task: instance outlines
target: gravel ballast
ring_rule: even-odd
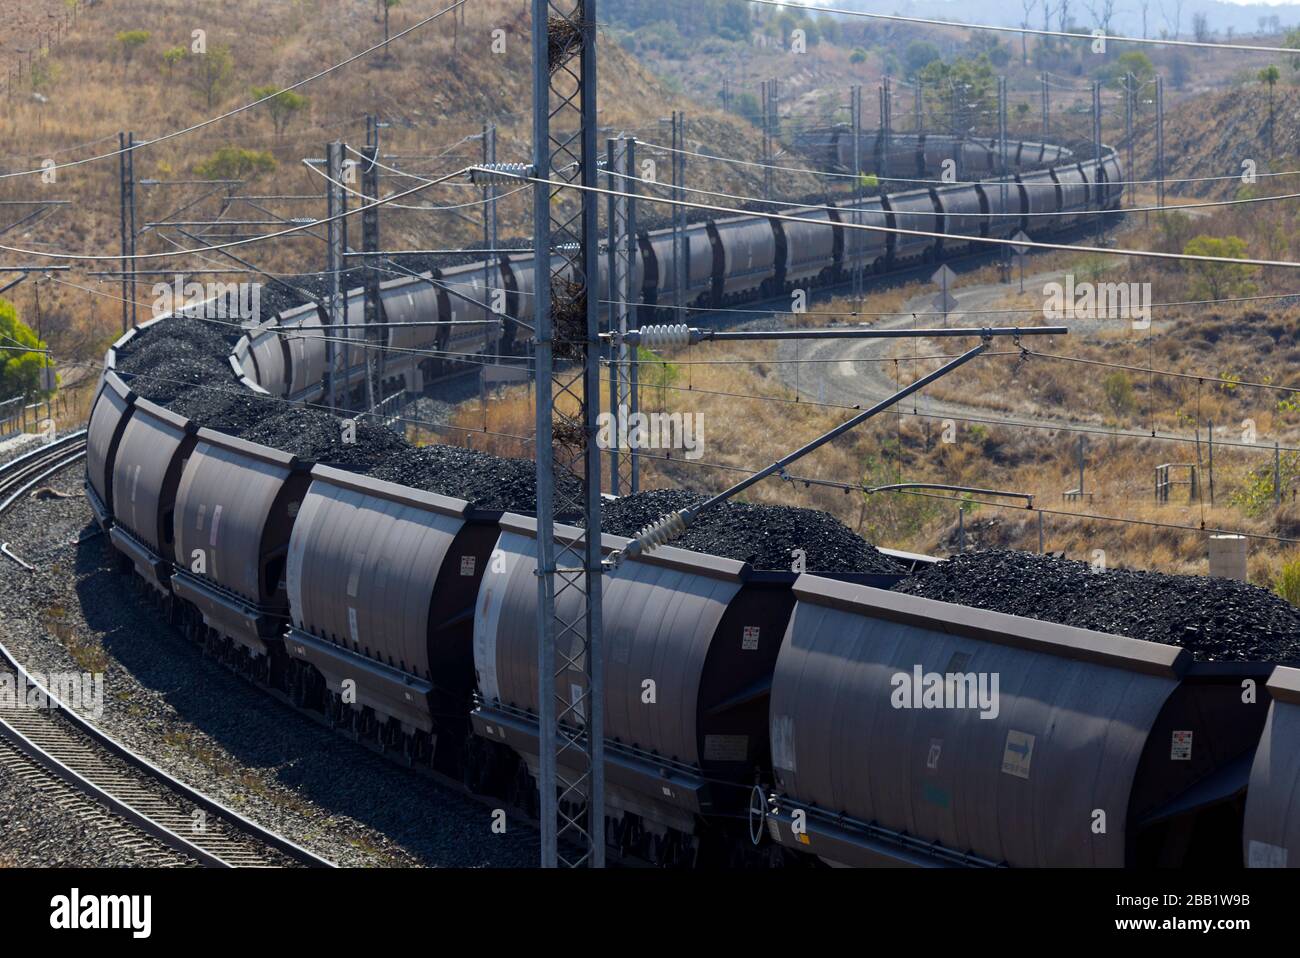
[[[122,841],[123,833],[135,833],[120,819],[105,817],[99,806],[47,772],[39,774],[31,781],[9,773],[0,765],[0,867],[61,868],[121,867],[162,867],[197,863],[168,849],[159,842],[141,839],[130,843]],[[18,755],[7,743],[0,742],[0,753]]]
[[[671,546],[749,562],[756,570],[792,570],[795,550],[804,550],[806,572],[897,574],[904,572],[904,566],[882,553],[830,515],[816,510],[730,501],[703,511],[680,537],[669,542]],[[675,490],[657,490],[625,496],[602,504],[601,531],[631,537],[667,514],[705,501],[706,496]]]
[[[1264,589],[1230,579],[1124,570],[1093,571],[1089,563],[1023,552],[993,551],[955,555],[898,583],[897,592],[1187,648],[1198,661],[1300,661],[1300,609]]]

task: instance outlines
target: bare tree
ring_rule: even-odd
[[[1070,24],[1069,13],[1070,0],[1059,0],[1058,5],[1058,18],[1059,30],[1062,32],[1067,32]]]
[[[1042,0],[1043,18],[1043,27],[1044,31],[1051,31],[1051,16],[1053,8],[1049,0]],[[1052,44],[1052,38],[1044,35],[1043,40],[1046,45],[1050,47]]]
[[[1208,18],[1206,14],[1198,12],[1193,15],[1192,22],[1193,35],[1197,42],[1208,42],[1212,35],[1208,22]]]
[[[1098,0],[1094,3],[1085,1],[1085,5],[1097,29],[1104,34],[1110,35],[1110,26],[1115,13],[1116,0]]]
[[[1023,15],[1020,26],[1025,29],[1029,28],[1030,24],[1029,16],[1037,4],[1037,0],[1021,0]],[[1021,33],[1022,45],[1022,63],[1027,65],[1028,61],[1027,52],[1027,34]]]
[[[1167,6],[1165,0],[1159,0],[1159,7],[1171,39],[1177,39],[1179,35],[1181,26],[1181,15],[1185,0],[1170,0]]]
[[[1145,39],[1148,37],[1148,13],[1150,4],[1150,0],[1140,0],[1140,6],[1142,25],[1142,38]]]

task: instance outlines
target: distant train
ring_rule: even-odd
[[[664,865],[1232,866],[1300,864],[1300,671],[1265,663],[1193,662],[1185,649],[888,592],[899,576],[839,576],[758,571],[743,562],[666,547],[623,563],[604,583],[606,779],[605,841],[619,851]],[[98,524],[174,621],[232,667],[371,744],[527,808],[537,804],[536,521],[315,463],[205,427],[134,394],[115,361],[135,329],[110,349],[88,428],[86,491]],[[297,395],[322,374],[313,337],[255,337],[231,363],[248,386],[279,395]],[[384,312],[393,322],[397,289],[417,316],[417,295],[439,296],[428,281],[387,286]],[[899,677],[918,686],[939,677],[939,696],[897,696]],[[566,697],[586,681],[580,668],[559,678]],[[982,677],[999,679],[996,706],[981,699]],[[699,227],[729,249],[727,221]],[[905,569],[935,560],[893,551]],[[571,614],[572,591],[556,598],[560,616]],[[281,320],[319,323],[321,318],[299,310]],[[765,217],[751,217],[745,228],[776,230]],[[606,534],[603,549],[621,549],[627,540]],[[898,197],[876,200],[898,217]],[[1044,171],[1062,196],[1061,172]]]
[[[1038,240],[1074,228],[1089,215],[1118,210],[1124,192],[1118,153],[1105,146],[1100,159],[1077,160],[1060,146],[1010,140],[1007,145],[1008,168],[1030,167],[1001,180],[995,176],[1002,158],[995,141],[960,140],[951,136],[896,134],[890,138],[890,176],[934,179],[935,185],[871,196],[858,203],[828,203],[820,207],[780,207],[780,215],[807,222],[754,214],[705,219],[685,229],[686,287],[679,301],[694,308],[721,307],[844,282],[855,269],[878,274],[971,253],[977,242],[856,229],[852,225],[976,237],[1008,238],[1021,231]],[[470,263],[380,283],[381,344],[392,348],[384,354],[385,396],[399,388],[416,393],[464,360],[485,353],[510,355],[522,352],[525,338],[509,319],[477,325],[403,326],[399,323],[491,321],[494,312],[532,324],[533,254],[511,252],[487,262]],[[239,374],[273,395],[301,399],[320,397],[327,364],[326,317],[311,303],[286,311],[250,332],[234,350]],[[657,229],[638,233],[632,286],[640,291],[637,314],[648,321],[655,309],[678,303],[672,229]],[[840,130],[801,136],[801,147],[829,169],[852,167],[850,137]],[[346,301],[347,333],[333,332],[333,339],[365,340],[363,292],[354,288]],[[875,170],[881,167],[882,137],[877,133],[863,137],[863,155]],[[981,182],[939,183],[947,159],[965,177],[993,177]],[[607,258],[601,255],[597,287],[601,301],[610,299]]]

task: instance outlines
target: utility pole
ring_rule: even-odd
[[[892,101],[891,78],[887,75],[882,78],[880,93],[880,102],[882,147],[880,175],[888,178],[890,169],[892,113]]]
[[[764,80],[761,84],[761,118],[762,140],[763,182],[763,197],[766,201],[771,199],[772,189],[772,171],[771,167],[773,159],[772,130],[772,109],[771,102],[772,96],[769,81]]]
[[[684,113],[675,110],[672,115],[672,181],[674,199],[678,201],[673,208],[674,296],[674,304],[680,309],[688,305],[687,292],[689,281],[689,261],[690,253],[687,235],[686,208],[681,204],[685,198],[684,188],[685,162]]]
[[[958,87],[955,81],[950,81],[951,113],[951,132],[954,139],[954,170],[956,178],[960,181],[964,180],[964,168],[962,144],[965,138],[965,132],[959,110],[959,100]]]
[[[1100,169],[1100,164],[1102,149],[1101,134],[1101,81],[1092,81],[1092,124],[1093,158],[1097,164],[1096,169]],[[1101,187],[1097,184],[1093,184],[1091,188],[1098,210],[1093,216],[1097,246],[1102,244],[1104,219],[1100,211],[1101,207]]]
[[[1131,179],[1134,168],[1134,139],[1133,130],[1135,98],[1135,76],[1131,72],[1126,74],[1125,81],[1125,135],[1127,156],[1126,161],[1126,171]],[[1134,190],[1126,190],[1129,206],[1132,207],[1136,205]]]
[[[914,131],[918,134],[924,134],[923,103],[923,85],[919,75],[913,79],[914,87]]]
[[[1045,144],[1049,138],[1050,124],[1050,96],[1047,72],[1042,72],[1040,79],[1040,91],[1042,136]]]
[[[1157,205],[1161,210],[1164,206],[1165,194],[1164,127],[1163,92],[1163,76],[1157,75],[1155,79],[1155,87],[1157,167]]]
[[[367,409],[372,410],[385,398],[382,394],[384,351],[374,348],[376,334],[383,340],[381,309],[379,268],[380,232],[379,216],[380,176],[378,164],[379,148],[378,125],[375,117],[367,115],[367,139],[362,177],[362,191],[366,208],[362,214],[362,239],[364,258],[364,321],[367,345],[365,352]]]
[[[780,98],[779,83],[778,78],[771,78],[770,83],[770,90],[769,103],[771,111],[770,134],[772,138],[772,155],[775,160],[775,144],[781,133],[780,126],[779,103]]]
[[[997,88],[998,98],[999,179],[1000,209],[1004,211],[1008,209],[1008,176],[1009,172],[1007,130],[1007,88],[1005,76],[999,76]],[[1010,246],[1002,245],[1000,256],[1000,270],[1002,282],[1009,284],[1011,280]]]
[[[498,248],[497,192],[495,184],[489,179],[482,188],[483,210],[483,241],[485,250],[494,251]],[[485,124],[482,133],[482,160],[485,166],[491,166],[496,163],[497,132],[495,124]],[[491,304],[494,300],[494,294],[491,288],[491,263],[502,255],[493,251],[485,254],[483,281],[484,289],[484,304]],[[495,338],[494,356],[500,357],[504,320],[498,320]],[[484,390],[483,399],[486,405],[486,367],[481,367],[480,386]]]
[[[135,297],[136,210],[134,171],[133,167],[134,143],[133,132],[121,132],[119,136],[119,173],[120,231],[122,262],[122,333],[135,324],[138,318]]]
[[[851,89],[850,105],[854,176],[854,208],[851,218],[855,225],[860,224],[862,196],[861,129],[862,94],[860,85],[853,85]],[[849,257],[852,292],[856,309],[860,307],[863,292],[861,254],[862,237],[859,229],[850,230],[849,243]]]
[[[330,328],[326,336],[327,356],[327,388],[331,411],[337,411],[339,378],[338,355],[343,352],[343,386],[346,397],[347,384],[346,375],[349,358],[346,343],[350,331],[345,327],[346,310],[342,295],[341,273],[343,261],[343,237],[341,215],[346,207],[342,188],[343,176],[343,146],[341,142],[330,142],[327,147],[327,266],[330,293],[328,324]],[[337,347],[340,338],[344,344],[341,352]]]
[[[635,202],[631,195],[614,195],[615,193],[635,194],[635,138],[623,137],[608,140],[606,166],[611,194],[608,199],[608,215],[607,274],[610,278],[609,292],[608,328],[620,336],[611,340],[609,405],[615,421],[610,451],[611,494],[618,495],[638,491],[637,470],[637,444],[632,442],[627,450],[620,449],[621,437],[628,435],[630,418],[636,411],[637,398],[632,373],[636,368],[632,348],[620,338],[627,332],[635,293],[633,287],[636,250]]]
[[[537,179],[581,183],[575,211],[552,223],[552,197],[574,198],[569,190],[539,182],[534,189],[535,308],[537,389],[536,435],[538,580],[539,770],[542,867],[604,866],[604,657],[601,635],[600,461],[596,447],[599,407],[598,202],[590,190],[597,187],[596,0],[532,0],[534,173]],[[586,528],[557,542],[555,522],[556,510],[583,512]],[[561,501],[555,469],[569,469],[578,479],[577,501]],[[564,696],[557,695],[557,648],[563,649]],[[551,29],[572,40],[550,51]],[[578,849],[574,858],[560,852],[559,840]],[[561,592],[566,600],[562,617],[555,601]],[[574,670],[582,673],[585,689],[574,679]],[[562,252],[557,265],[552,258],[553,251]]]

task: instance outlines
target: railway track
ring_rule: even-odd
[[[4,645],[0,643],[0,680],[22,693],[0,700],[0,770],[46,793],[59,808],[97,826],[109,842],[135,848],[144,863],[154,865],[229,867],[334,866],[329,862],[249,820],[167,774],[84,719],[41,680],[27,672]],[[0,516],[12,508],[22,495],[86,454],[86,432],[72,433],[0,467]],[[34,568],[11,552],[5,543],[3,552],[29,569]]]

